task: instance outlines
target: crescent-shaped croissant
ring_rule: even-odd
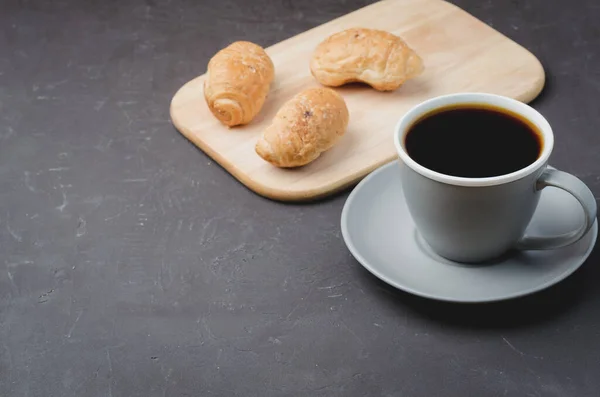
[[[274,64],[263,48],[253,43],[245,41],[237,41],[222,49],[212,57],[208,64],[206,78],[204,82],[204,96],[209,108],[215,117],[222,123],[230,127],[249,123],[260,111],[265,101],[269,91],[270,85],[274,78]]]
[[[268,126],[256,144],[255,149],[258,155],[268,162],[278,167],[289,168],[305,165],[317,159],[321,154],[334,146],[345,133],[349,120],[349,113],[344,99],[336,92],[330,88],[316,87],[304,90],[286,102],[277,112],[270,126]]]
[[[363,82],[380,91],[390,91],[399,88],[405,81],[421,74],[425,68],[421,57],[399,37],[388,32],[380,30],[361,28],[352,28],[334,34],[328,37],[317,46],[310,61],[310,68],[313,75],[321,84],[328,86],[338,86],[352,82]]]

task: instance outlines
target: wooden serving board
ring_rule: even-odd
[[[443,94],[468,91],[486,92],[504,95],[526,102],[535,98],[543,88],[545,77],[543,68],[535,56],[522,47],[458,7],[441,0],[384,0],[351,13],[267,48],[275,66],[276,74],[269,96],[262,110],[249,125],[229,129],[218,122],[211,114],[205,102],[202,89],[204,74],[184,84],[171,101],[171,119],[179,131],[249,188],[259,194],[276,200],[291,201],[312,199],[325,196],[355,183],[374,169],[397,158],[392,138],[394,126],[402,115],[419,102]],[[378,92],[365,85],[353,85],[337,88],[346,101],[350,114],[350,122],[346,133],[336,146],[308,165],[297,169],[279,169],[262,160],[254,150],[255,142],[282,104],[305,88],[319,85],[309,71],[309,60],[316,45],[332,33],[355,26],[387,30],[402,37],[424,59],[425,73],[392,92]]]

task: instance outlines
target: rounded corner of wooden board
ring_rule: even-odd
[[[173,114],[174,110],[180,106],[184,106],[187,101],[197,100],[198,95],[202,96],[202,82],[205,78],[205,74],[202,74],[191,79],[180,86],[175,92],[170,102],[170,113]]]
[[[534,73],[536,77],[532,82],[531,86],[531,90],[525,92],[523,96],[522,101],[528,103],[532,101],[540,95],[544,88],[546,83],[546,73],[543,65],[539,59],[534,54],[527,50],[528,49],[522,48],[526,51],[531,55],[532,61],[532,65],[535,70]]]

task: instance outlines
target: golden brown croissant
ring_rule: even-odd
[[[283,105],[276,114],[270,126],[266,128],[262,136],[258,141],[255,148],[260,157],[278,167],[295,167],[307,164],[319,157],[323,152],[331,148],[344,134],[349,121],[349,113],[343,98],[333,90],[328,88],[317,87],[307,89],[299,93]]]
[[[327,38],[316,47],[310,62],[310,68],[313,75],[321,84],[329,86],[338,86],[351,82],[363,82],[378,90],[383,91],[395,90],[407,80],[421,74],[424,69],[423,61],[416,52],[409,47],[401,38],[385,31],[361,28],[352,28],[332,35]]]
[[[244,41],[239,41],[233,43],[217,52],[208,63],[208,68],[204,85],[204,95],[207,103],[214,116],[227,126],[247,124],[257,115],[264,103],[274,77],[274,64],[263,48],[253,43]]]

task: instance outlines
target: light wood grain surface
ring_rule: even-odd
[[[276,74],[269,96],[262,110],[249,125],[229,129],[218,122],[211,114],[205,102],[202,91],[203,75],[188,82],[173,97],[171,105],[171,118],[176,128],[185,136],[227,170],[242,183],[257,193],[275,200],[296,201],[321,198],[357,182],[374,169],[397,158],[392,139],[394,126],[402,115],[419,102],[443,94],[468,91],[487,92],[504,95],[526,102],[535,98],[543,88],[545,77],[544,70],[535,56],[519,45],[459,8],[441,0],[386,0],[361,9],[267,48],[275,66]],[[256,140],[270,122],[280,106],[302,89],[319,85],[310,74],[309,60],[316,45],[330,34],[355,26],[386,30],[400,36],[424,58],[425,73],[393,92],[381,93],[361,84],[335,88],[346,100],[350,114],[350,122],[346,134],[335,147],[307,166],[295,169],[279,169],[267,163],[256,154],[254,148]]]

